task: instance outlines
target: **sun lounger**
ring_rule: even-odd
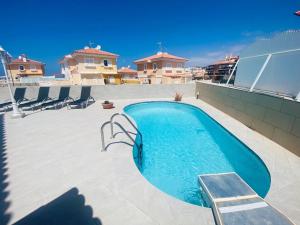
[[[257,195],[253,189],[235,173],[224,173],[222,174],[215,174],[199,175],[199,181],[204,195],[206,195],[206,199],[213,210],[216,221],[218,225],[259,225],[263,224],[282,225],[291,225],[293,224],[288,218]]]
[[[60,91],[59,96],[57,99],[47,102],[46,102],[41,105],[42,109],[58,109],[62,108],[67,105],[68,101],[70,101],[73,99],[69,97],[70,87],[61,87]]]
[[[4,112],[8,111],[9,107],[11,104],[11,102],[2,102],[4,103],[0,103],[0,112]]]
[[[49,98],[49,87],[40,87],[39,90],[38,96],[35,100],[31,100],[31,101],[21,104],[19,104],[19,107],[23,109],[21,110],[36,110],[41,108],[43,103],[45,103],[54,99]]]
[[[72,109],[85,108],[96,101],[94,99],[90,94],[91,92],[91,87],[89,86],[85,87],[82,87],[81,94],[80,98],[77,99],[68,103],[68,109]]]
[[[16,88],[15,91],[14,96],[15,100],[18,105],[24,102],[30,101],[28,99],[23,96],[25,96],[26,88]],[[12,102],[10,101],[5,101],[5,102],[0,104],[0,110],[1,112],[5,112],[11,110],[12,106]]]

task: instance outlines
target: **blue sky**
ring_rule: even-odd
[[[257,38],[271,35],[278,32],[290,29],[300,29],[300,18],[293,15],[296,10],[300,10],[300,1],[292,0],[221,0],[217,1],[185,0],[156,0],[148,1],[136,0],[110,1],[74,0],[48,1],[28,0],[24,1],[11,0],[7,1],[1,1],[0,44],[15,57],[22,53],[26,53],[29,57],[46,63],[46,70],[48,75],[59,71],[58,61],[66,54],[70,53],[74,50],[82,48],[91,41],[102,46],[103,50],[119,54],[118,66],[132,65],[133,60],[150,55],[158,51],[157,42],[162,42],[166,52],[189,58],[189,65],[205,65],[223,57],[227,54],[237,54],[246,46]]]

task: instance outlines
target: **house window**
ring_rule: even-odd
[[[20,71],[24,71],[25,69],[24,65],[20,65],[19,68]]]
[[[113,63],[109,60],[108,59],[104,59],[103,61],[103,65],[106,67],[113,65],[111,64]]]
[[[157,68],[157,64],[155,62],[153,65],[153,70],[156,70]]]
[[[94,64],[94,58],[85,58],[84,61],[84,63],[88,65],[93,64]]]
[[[147,64],[145,62],[144,66],[144,70],[147,70]]]
[[[179,68],[183,68],[183,64],[182,63],[178,63],[177,66]]]
[[[172,68],[172,64],[170,63],[166,63],[166,68]]]
[[[36,65],[32,64],[30,66],[30,70],[33,71],[37,71],[37,69]]]
[[[108,66],[108,61],[109,60],[105,59],[103,61],[104,66]]]

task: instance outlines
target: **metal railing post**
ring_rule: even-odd
[[[228,85],[230,81],[230,79],[231,79],[238,64],[240,60],[239,58],[235,65],[226,83],[226,85]]]
[[[300,102],[300,90],[296,97],[296,101]]]
[[[114,138],[114,133],[113,128],[114,130],[114,125],[116,125],[120,128],[123,133],[125,133],[128,138],[132,141],[134,147],[135,146],[136,146],[138,151],[138,162],[139,166],[141,166],[142,160],[142,155],[143,141],[141,132],[138,129],[135,125],[126,114],[120,113],[116,113],[111,116],[110,120],[102,124],[101,128],[101,132],[102,150],[100,151],[106,151],[105,139],[104,134],[104,127],[108,124],[110,124],[111,132],[111,138]],[[125,118],[136,131],[138,133],[135,133],[128,131],[119,123],[114,121],[114,118],[117,116],[121,116]],[[141,144],[138,144],[136,141],[129,133],[136,135],[136,138],[138,134],[140,137]]]
[[[1,64],[2,62],[4,72],[6,77],[7,85],[9,92],[10,97],[12,105],[12,111],[13,109],[12,116],[10,117],[15,118],[21,118],[25,117],[25,113],[20,111],[17,104],[12,92],[11,84],[10,83],[8,74],[6,66],[6,60],[5,58],[7,53],[0,45],[0,52]]]
[[[252,92],[255,86],[260,78],[268,63],[272,56],[272,54],[269,54],[263,65],[257,75],[249,91]]]

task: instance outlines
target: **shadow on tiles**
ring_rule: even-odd
[[[8,188],[8,184],[7,177],[8,179],[7,170],[7,165],[6,146],[6,142],[5,123],[5,119],[4,114],[0,114],[0,225],[4,225],[8,224],[11,218],[11,214],[7,212],[11,203],[7,200],[9,193]]]
[[[16,221],[15,225],[103,225],[99,218],[93,218],[93,211],[91,207],[85,204],[85,200],[84,196],[79,194],[78,188],[72,188],[72,189],[50,202],[34,211],[17,222]]]

